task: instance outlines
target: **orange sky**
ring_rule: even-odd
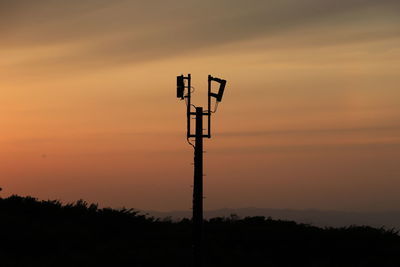
[[[0,185],[3,189],[2,196],[17,194],[70,201],[81,198],[107,206],[159,210],[190,209],[192,192],[192,149],[185,141],[185,104],[176,99],[176,75],[191,73],[195,92],[192,99],[196,105],[205,105],[208,74],[228,80],[223,101],[213,119],[213,139],[205,141],[205,209],[228,207],[310,208],[361,211],[398,209],[400,178],[400,2],[390,0],[348,0],[344,1],[308,0],[241,1],[237,0],[203,1],[130,1],[126,0],[38,1],[0,1]]]

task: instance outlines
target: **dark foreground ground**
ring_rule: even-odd
[[[188,219],[177,222],[144,217],[133,210],[100,209],[95,205],[89,205],[82,201],[72,204],[64,205],[57,201],[39,201],[30,197],[13,196],[8,198],[0,198],[0,266],[39,266],[43,267],[76,266],[191,266],[191,223]],[[373,266],[400,266],[400,237],[395,231],[368,227],[331,228],[323,229],[290,221],[281,221],[263,217],[249,217],[240,219],[233,216],[229,218],[217,218],[206,221],[204,226],[206,234],[205,266]]]

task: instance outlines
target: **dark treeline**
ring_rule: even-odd
[[[59,266],[191,266],[191,222],[187,218],[176,222],[166,219],[157,219],[143,215],[132,209],[122,209],[100,208],[96,205],[80,201],[70,204],[63,204],[58,201],[40,201],[31,197],[12,196],[8,198],[0,198],[0,266]],[[251,217],[241,218],[232,216],[228,218],[216,218],[205,221],[205,266],[368,266],[400,266],[400,237],[396,231],[366,227],[328,228],[324,229],[308,225],[262,217]]]

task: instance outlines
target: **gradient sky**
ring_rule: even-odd
[[[176,99],[176,75],[191,73],[194,88],[193,104],[204,105],[208,74],[228,80],[226,93],[213,120],[213,139],[205,141],[205,209],[251,207],[306,209],[310,208],[355,211],[396,210],[400,201],[400,33],[400,0],[202,0],[143,1],[109,0],[0,0],[0,185],[3,189],[2,196],[17,194],[68,201],[74,201],[81,198],[107,206],[157,210],[191,209],[193,170],[193,151],[185,139],[185,104]]]

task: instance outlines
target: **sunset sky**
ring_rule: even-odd
[[[35,196],[41,199],[58,199],[67,202],[83,199],[105,206],[157,210],[187,210],[191,208],[193,173],[193,150],[186,142],[185,103],[176,99],[176,75],[191,73],[195,91],[192,102],[197,105],[205,105],[208,74],[228,80],[224,98],[213,118],[213,138],[205,141],[204,209],[249,207],[359,211],[400,210],[400,1],[396,0],[157,0],[138,1],[128,0],[0,0],[0,184],[2,197],[14,194]]]

